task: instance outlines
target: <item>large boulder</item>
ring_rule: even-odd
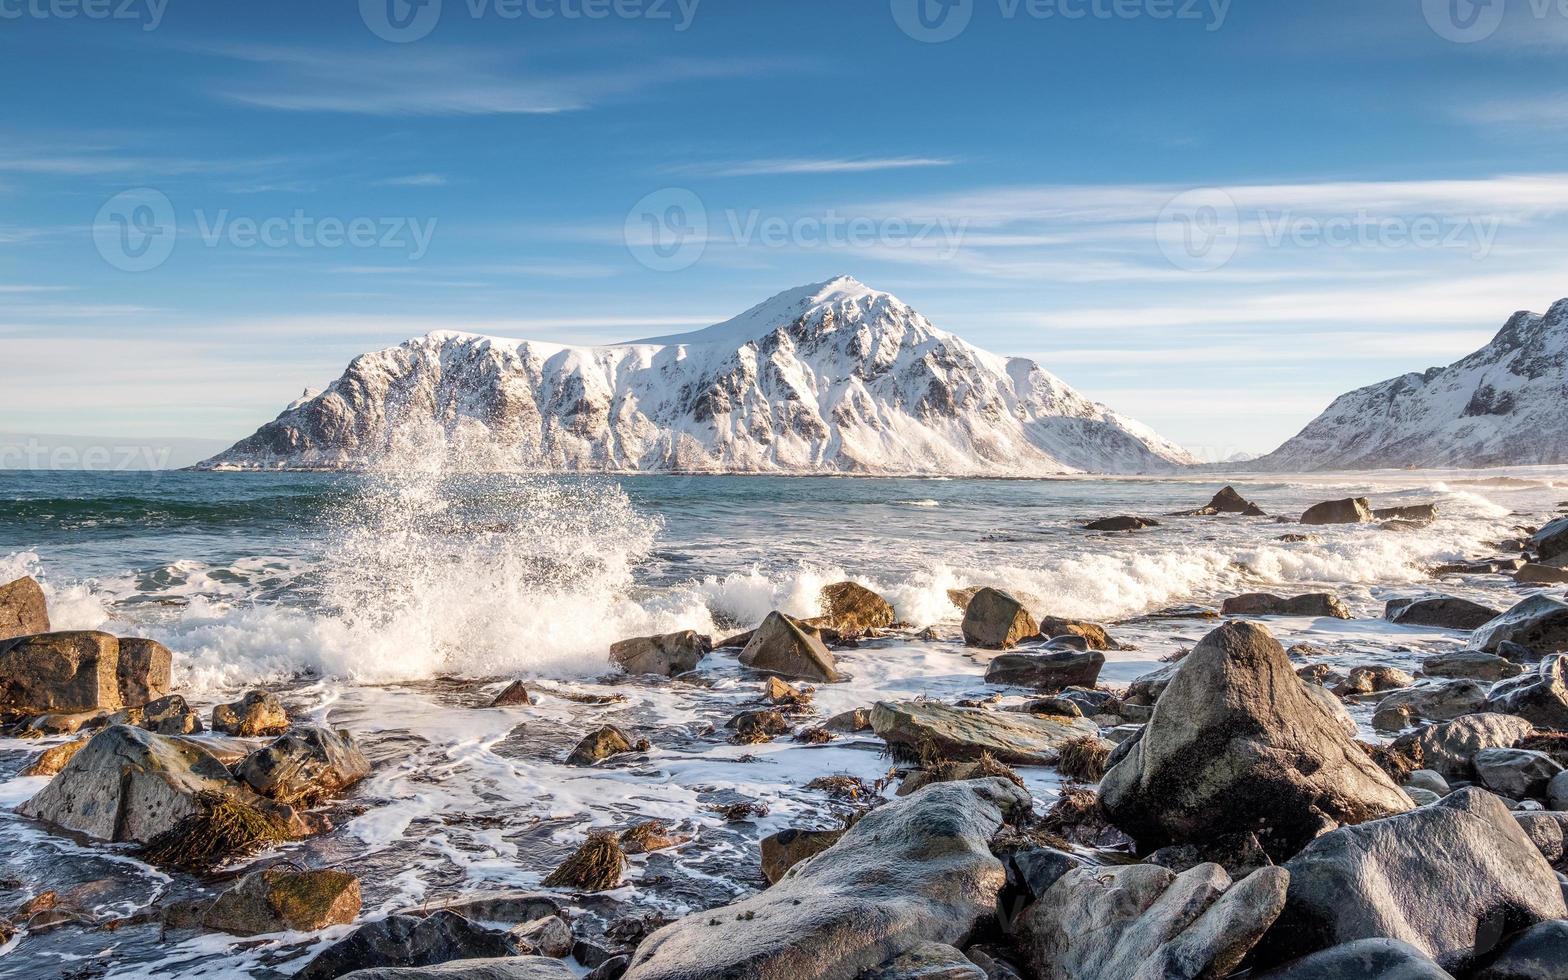
[[[137,707],[123,708],[104,719],[104,725],[128,724],[166,735],[183,735],[200,733],[204,730],[200,717],[180,695],[170,695]]]
[[[1520,675],[1525,670],[1521,665],[1499,656],[1474,650],[1456,650],[1426,658],[1422,663],[1421,672],[1429,677],[1464,678],[1486,681],[1497,681]]]
[[[1024,911],[1018,926],[1031,975],[1042,980],[1194,980],[1199,977],[1222,977],[1234,970],[1272,924],[1284,905],[1289,874],[1275,867],[1259,869],[1235,885],[1219,864],[1201,864],[1179,875],[1166,868],[1144,863],[1119,867],[1084,867],[1066,872]]]
[[[896,620],[895,610],[888,601],[876,593],[854,582],[845,581],[826,585],[821,594],[824,617],[832,628],[845,635],[853,636],[892,626]]]
[[[690,630],[680,632],[628,639],[617,642],[610,647],[610,660],[630,674],[651,674],[672,677],[695,670],[698,664],[713,648],[711,638]]]
[[[1030,795],[1002,778],[930,785],[907,798],[870,811],[833,847],[794,866],[770,889],[726,907],[690,915],[657,931],[640,945],[625,980],[715,980],[744,977],[753,980],[850,980],[926,942],[953,944],[965,940],[980,921],[993,913],[1006,877],[1002,863],[990,853],[989,842],[1007,815],[1028,812]]]
[[[1100,802],[1110,821],[1133,837],[1142,851],[1209,839],[1218,835],[1255,833],[1271,857],[1287,856],[1324,831],[1409,810],[1413,803],[1349,736],[1339,717],[1296,675],[1283,648],[1261,625],[1235,620],[1209,633],[1187,656],[1154,707],[1153,716],[1141,735],[1118,749],[1126,752],[1102,780]]]
[[[1351,613],[1341,599],[1328,593],[1312,593],[1291,597],[1284,597],[1269,593],[1251,593],[1226,599],[1222,605],[1221,611],[1223,615],[1240,616],[1302,616],[1352,619]]]
[[[1543,561],[1568,554],[1568,517],[1559,517],[1548,523],[1532,536],[1531,545]]]
[[[1474,630],[1500,615],[1498,610],[1469,600],[1445,595],[1431,595],[1391,600],[1385,606],[1384,619],[1398,625],[1432,627],[1460,630]]]
[[[1052,653],[1032,654],[1005,654],[998,656],[989,663],[985,678],[987,683],[1025,687],[1041,692],[1054,693],[1069,687],[1093,688],[1105,663],[1105,655],[1097,651],[1081,652],[1064,651]]]
[[[1556,920],[1536,924],[1508,941],[1505,947],[1487,961],[1487,965],[1474,974],[1472,980],[1568,980],[1568,922]]]
[[[947,760],[972,761],[985,754],[1010,765],[1055,765],[1063,746],[1074,739],[1098,734],[1098,727],[1088,719],[1030,715],[1016,712],[1002,712],[947,706],[935,701],[877,702],[872,711],[872,728],[896,754],[915,759],[930,757]]]
[[[0,640],[48,632],[50,628],[45,597],[39,584],[30,577],[25,577],[0,586]]]
[[[26,636],[0,641],[0,708],[14,713],[76,713],[99,709],[117,709],[123,705],[119,672],[119,641],[112,635],[96,631],[69,631]]]
[[[1374,727],[1387,731],[1396,731],[1418,721],[1445,721],[1483,710],[1487,702],[1489,685],[1470,679],[1426,681],[1413,687],[1390,692],[1380,700],[1373,718]]]
[[[743,665],[779,676],[825,683],[835,683],[841,680],[834,658],[817,633],[778,611],[769,614],[751,637],[739,655],[739,660]]]
[[[576,980],[578,975],[560,960],[542,956],[522,955],[493,958],[476,958],[455,960],[432,966],[410,967],[385,967],[357,970],[342,975],[343,980]],[[600,975],[596,972],[588,975],[589,980],[600,980]],[[603,974],[608,978],[615,974]]]
[[[284,706],[276,694],[260,691],[251,691],[236,702],[216,705],[212,711],[211,719],[213,731],[241,737],[269,737],[281,734],[288,729],[290,722]]]
[[[361,911],[360,883],[354,875],[334,870],[295,870],[287,868],[272,868],[249,873],[217,898],[202,915],[202,926],[237,936],[249,936],[290,931],[306,932],[352,923]]]
[[[236,766],[235,772],[239,779],[260,795],[289,805],[310,804],[338,793],[369,775],[371,768],[370,762],[349,733],[318,726],[298,726],[252,753]]]
[[[1103,626],[1096,623],[1051,616],[1041,618],[1038,631],[1041,636],[1056,639],[1064,637],[1076,637],[1083,640],[1085,648],[1091,650],[1113,650],[1124,649],[1121,645],[1111,638]]]
[[[519,953],[518,943],[507,933],[484,927],[448,910],[440,910],[424,917],[396,914],[362,925],[344,938],[322,950],[294,976],[299,980],[330,980],[364,971],[360,976],[385,977],[400,974],[374,969],[390,967],[430,967],[458,960],[509,957]]]
[[[1568,655],[1559,654],[1545,658],[1533,671],[1499,683],[1493,687],[1486,702],[1487,710],[1518,716],[1540,727],[1562,730],[1568,729]]]
[[[1541,653],[1568,651],[1568,604],[1548,594],[1539,593],[1521,601],[1504,613],[1475,630],[1470,641],[1471,647],[1496,654],[1501,643],[1515,643]]]
[[[1113,532],[1122,532],[1142,530],[1151,527],[1159,526],[1159,522],[1151,519],[1138,516],[1126,515],[1095,520],[1086,524],[1085,528],[1092,531]]]
[[[1527,563],[1518,569],[1514,577],[1517,583],[1525,585],[1555,585],[1568,584],[1568,568],[1536,563]]]
[[[1506,797],[1517,800],[1533,797],[1543,797],[1552,778],[1563,772],[1564,768],[1544,752],[1514,748],[1487,748],[1476,753],[1473,763],[1480,781],[1485,787]]]
[[[206,794],[243,799],[252,798],[220,760],[193,740],[159,735],[133,726],[115,725],[95,735],[36,796],[22,804],[17,812],[96,839],[113,842],[146,842],[199,812],[199,797]]]
[[[1372,522],[1375,517],[1368,501],[1364,498],[1348,498],[1316,504],[1309,508],[1301,518],[1301,523],[1311,525],[1321,525]]]
[[[1401,940],[1422,951],[1451,972],[1461,973],[1510,931],[1538,922],[1568,916],[1561,887],[1552,869],[1499,799],[1483,790],[1468,788],[1408,813],[1334,831],[1311,843],[1284,866],[1291,873],[1286,908],[1258,951],[1264,966],[1360,939],[1383,938]]]
[[[991,588],[982,588],[968,602],[962,624],[962,632],[967,645],[984,649],[1002,650],[1009,649],[1022,641],[1039,635],[1038,617],[1011,593]]]
[[[1392,521],[1404,521],[1420,523],[1430,523],[1436,520],[1439,514],[1437,506],[1431,503],[1426,504],[1408,505],[1374,509],[1373,515],[1377,520]]]
[[[860,980],[987,980],[988,973],[952,945],[926,942],[918,944],[908,951],[861,975]]]
[[[172,676],[172,652],[160,642],[145,638],[121,637],[118,641],[118,675],[122,703],[129,706],[145,705],[169,696]]]
[[[1395,740],[1394,749],[1411,754],[1425,768],[1435,771],[1447,780],[1475,780],[1474,757],[1482,749],[1511,747],[1534,731],[1534,726],[1525,720],[1509,715],[1491,712],[1483,712],[1465,715],[1444,723],[1430,725]]]
[[[1216,516],[1222,514],[1240,514],[1246,516],[1266,516],[1265,512],[1255,504],[1244,498],[1232,486],[1225,486],[1211,498],[1208,504],[1195,510],[1176,516]]]
[[[1420,950],[1406,943],[1390,939],[1364,939],[1323,950],[1262,974],[1254,974],[1255,980],[1453,980],[1453,976],[1440,967]]]

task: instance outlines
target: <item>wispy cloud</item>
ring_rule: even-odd
[[[389,177],[374,182],[375,186],[394,187],[437,187],[446,186],[449,182],[445,176],[434,173],[419,173],[408,175]]]
[[[857,173],[950,166],[957,162],[953,159],[926,157],[876,157],[872,158],[802,158],[764,159],[691,165],[674,168],[678,172],[721,177],[733,177],[779,175],[817,175],[843,173]]]

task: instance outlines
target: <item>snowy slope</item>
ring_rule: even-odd
[[[1543,316],[1527,312],[1516,313],[1488,345],[1450,366],[1409,374],[1345,394],[1296,436],[1248,468],[1289,471],[1407,467],[1468,467],[1568,463],[1568,300],[1560,300]]]
[[[1083,397],[1030,360],[995,357],[945,332],[894,297],[844,277],[784,292],[731,320],[688,334],[599,347],[574,347],[442,331],[360,357],[323,393],[292,405],[273,422],[200,467],[356,469],[439,459],[447,467],[568,471],[1034,475],[1069,472],[1147,472],[1192,462],[1185,451],[1141,425]]]

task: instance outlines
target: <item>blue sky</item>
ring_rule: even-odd
[[[851,0],[395,0],[0,0],[0,341],[0,446],[27,442],[175,447],[172,463],[245,436],[306,387],[331,381],[353,355],[441,327],[588,344],[667,334],[721,320],[787,287],[847,273],[904,298],[939,324],[996,353],[1032,356],[1073,385],[1207,456],[1272,449],[1346,389],[1457,358],[1483,343],[1514,309],[1541,309],[1568,293],[1566,12],[1543,0],[1313,0],[954,0],[944,19],[934,0]]]

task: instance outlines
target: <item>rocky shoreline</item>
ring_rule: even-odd
[[[753,856],[770,887],[674,921],[634,913],[591,924],[580,912],[593,895],[623,886],[630,856],[681,849],[690,835],[665,820],[591,829],[536,891],[480,891],[403,908],[365,909],[355,867],[269,858],[325,832],[375,766],[354,735],[291,712],[276,692],[256,691],[201,716],[170,685],[172,653],[151,640],[50,630],[41,590],[27,579],[0,588],[0,712],[12,734],[58,739],[29,763],[29,774],[52,778],[16,812],[93,847],[115,847],[167,872],[224,880],[206,896],[101,919],[43,893],[0,913],[10,958],[51,929],[201,931],[239,937],[327,931],[328,942],[295,942],[276,974],[306,977],[593,978],[1258,977],[1451,977],[1493,980],[1563,976],[1568,950],[1564,837],[1568,819],[1568,609],[1559,592],[1568,555],[1568,518],[1559,518],[1466,565],[1467,574],[1508,574],[1535,591],[1507,609],[1437,593],[1388,603],[1386,622],[1452,631],[1468,641],[1403,669],[1384,663],[1330,664],[1304,643],[1286,649],[1260,617],[1353,618],[1340,596],[1254,593],[1229,597],[1219,609],[1170,610],[1169,622],[1212,620],[1190,650],[1124,688],[1100,681],[1107,654],[1126,647],[1118,627],[1061,619],[1039,598],[995,587],[953,592],[985,698],[886,700],[828,714],[816,706],[848,676],[840,655],[888,636],[936,644],[942,633],[897,622],[888,601],[852,581],[824,589],[821,617],[798,620],[775,610],[752,632],[715,640],[692,632],[626,639],[608,652],[625,683],[702,687],[708,657],[734,658],[756,699],[708,736],[736,746],[877,739],[892,764],[879,784],[822,771],[812,787],[841,801],[837,827],[803,826],[765,836]],[[655,751],[662,732],[606,723],[581,734],[565,763],[590,769]],[[1362,523],[1388,533],[1436,517],[1429,507],[1375,513],[1364,499],[1320,503],[1291,524]],[[472,708],[527,712],[536,701],[575,697],[561,687],[505,683]],[[1270,520],[1229,488],[1204,507],[1171,517]],[[1084,533],[1139,534],[1160,521],[1127,515],[1085,523]],[[1051,769],[1068,782],[1047,806],[1019,774]],[[746,820],[757,804],[736,800],[724,819]]]

